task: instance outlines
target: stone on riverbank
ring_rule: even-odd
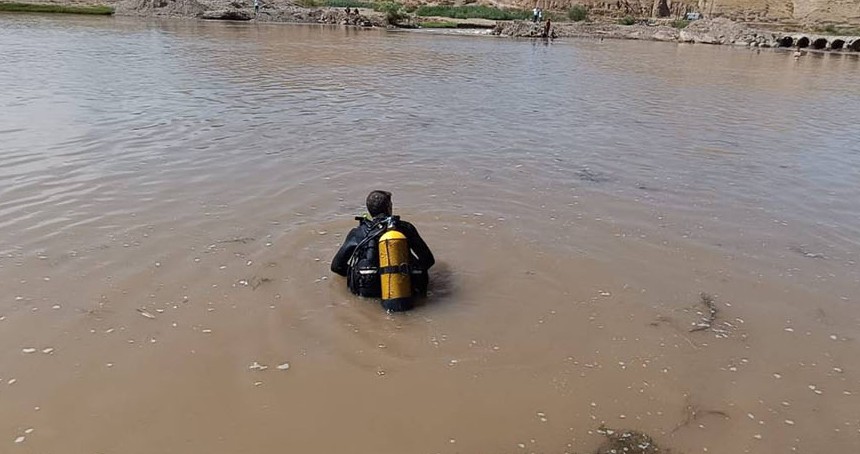
[[[250,2],[233,1],[191,0],[121,0],[116,7],[116,15],[200,18],[210,20],[256,21],[265,22],[311,23],[361,26],[370,27],[383,27],[388,26],[383,15],[371,12],[367,14],[347,14],[342,8],[309,8],[299,7],[287,2],[264,2],[256,16]]]
[[[196,0],[122,0],[116,4],[115,10],[115,14],[120,15],[141,16],[182,17],[200,17],[207,8]]]
[[[216,10],[206,11],[200,16],[202,19],[213,20],[224,20],[247,21],[253,19],[254,15],[253,10],[247,9],[227,9],[223,10]]]

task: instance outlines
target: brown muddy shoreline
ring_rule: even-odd
[[[548,35],[546,25],[522,21],[499,22],[493,31],[494,35],[529,38],[559,38],[574,37],[640,40],[768,48],[789,48],[842,51],[860,51],[860,36],[845,36],[798,32],[784,32],[758,29],[722,18],[691,22],[687,27],[680,29],[665,25],[626,25],[591,23],[553,23]]]
[[[448,34],[484,34],[516,38],[580,38],[637,40],[738,46],[762,48],[791,48],[824,51],[860,52],[860,36],[821,34],[808,27],[806,31],[779,31],[780,23],[773,23],[771,28],[763,28],[721,17],[695,21],[683,28],[674,28],[670,20],[665,19],[630,25],[621,25],[613,21],[613,17],[603,17],[595,21],[573,22],[553,22],[548,29],[545,23],[534,23],[530,21],[494,21],[483,19],[458,19],[443,17],[415,17],[408,15],[395,24],[390,23],[385,14],[368,8],[354,9],[348,14],[344,8],[330,7],[303,7],[289,1],[279,0],[262,2],[259,11],[256,15],[252,2],[217,0],[123,0],[112,2],[71,2],[63,0],[58,2],[45,2],[51,5],[105,5],[113,7],[117,16],[155,17],[307,24],[321,24],[400,29],[419,29],[422,22],[442,21],[456,23],[455,29],[439,29]]]

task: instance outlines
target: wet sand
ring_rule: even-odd
[[[256,28],[41,19],[9,25],[21,41],[0,48],[38,81],[59,70],[63,76],[45,87],[2,95],[3,152],[0,259],[0,451],[31,453],[449,452],[593,452],[602,441],[599,426],[640,429],[674,452],[855,452],[860,444],[860,376],[856,204],[855,133],[841,129],[795,137],[785,124],[756,119],[779,101],[784,122],[831,108],[849,109],[856,94],[827,92],[813,74],[823,69],[853,81],[852,60],[812,60],[775,84],[766,71],[797,64],[778,52],[757,57],[736,49],[715,49],[700,60],[721,62],[708,69],[622,68],[592,43],[544,48],[522,43],[447,38],[298,27]],[[376,303],[352,297],[327,266],[367,191],[378,186],[395,192],[395,210],[416,225],[437,256],[430,297],[411,313],[386,315]],[[747,81],[711,80],[697,84],[704,100],[686,103],[686,119],[665,113],[653,97],[623,101],[628,93],[655,93],[699,72],[719,72],[723,66],[746,68]],[[556,89],[546,97],[576,98],[579,110],[531,111],[548,100],[537,89],[505,90],[508,77]],[[684,46],[617,42],[612,49],[642,52],[669,65]],[[489,64],[499,77],[496,93],[477,90],[470,72]],[[817,162],[804,158],[803,148],[777,147],[770,128],[780,128],[787,142],[817,141]],[[472,103],[436,107],[427,100],[446,84]],[[727,110],[716,98],[746,97],[750,103],[712,115],[695,110],[702,101]],[[96,46],[106,35],[115,39],[99,58],[73,63],[79,47]],[[590,83],[581,88],[553,65],[571,57]],[[621,96],[603,104],[585,94],[618,82]],[[700,301],[703,292],[713,296],[717,315],[708,329],[698,329],[710,310]],[[372,62],[393,51],[386,69],[400,73],[388,77]],[[687,134],[700,121],[714,124],[714,133]],[[115,72],[99,63],[110,58],[127,63]],[[619,157],[631,141],[644,151]],[[524,118],[531,127],[507,132]],[[601,106],[619,114],[604,118]],[[527,69],[512,69],[519,57]],[[212,55],[225,46],[234,53]]]

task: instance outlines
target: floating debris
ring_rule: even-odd
[[[257,370],[262,371],[268,369],[268,366],[263,365],[255,361],[249,366],[249,370]]]
[[[700,293],[700,302],[707,307],[708,312],[698,323],[694,323],[694,328],[690,329],[690,332],[704,331],[712,328],[713,323],[715,322],[718,310],[713,297],[706,293]]]
[[[633,430],[614,430],[601,426],[597,432],[603,435],[607,438],[603,444],[597,449],[596,454],[616,454],[620,453],[631,454],[658,454],[663,451],[654,441],[651,437],[644,433]]]
[[[144,317],[151,319],[155,319],[156,317],[152,314],[148,312],[145,309],[139,308],[136,310]]]

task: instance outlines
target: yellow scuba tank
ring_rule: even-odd
[[[381,293],[382,305],[386,310],[397,311],[407,310],[411,307],[412,287],[411,289],[410,252],[406,236],[402,233],[395,230],[389,224],[389,230],[380,237],[378,245],[379,255],[379,269],[381,284]]]

